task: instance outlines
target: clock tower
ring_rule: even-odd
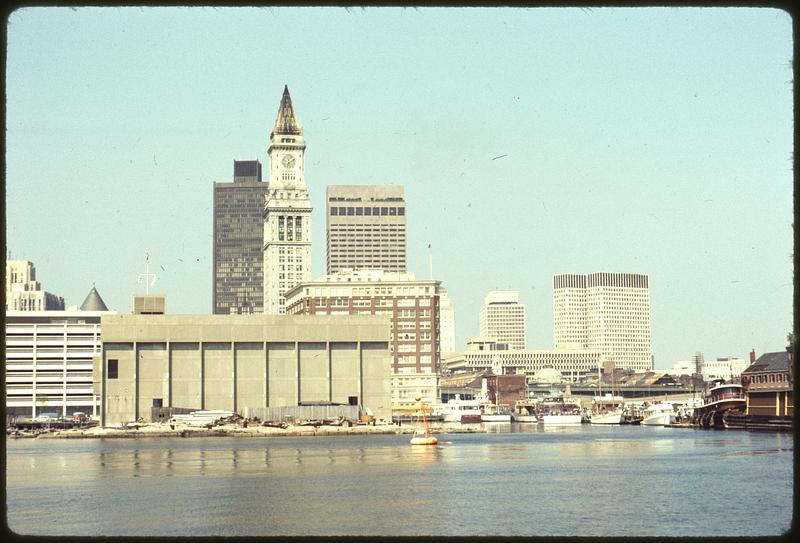
[[[312,210],[304,177],[304,153],[306,145],[294,113],[288,87],[285,86],[274,127],[270,135],[270,143],[267,151],[269,159],[269,178],[263,218],[264,222],[264,314],[285,314],[284,293],[299,283],[312,281],[311,258],[310,219]]]

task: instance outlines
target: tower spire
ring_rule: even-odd
[[[285,85],[275,124],[272,132],[269,137],[272,138],[276,133],[281,134],[286,134],[299,135],[303,133],[297,121],[293,110],[291,98],[288,89],[288,85]]]

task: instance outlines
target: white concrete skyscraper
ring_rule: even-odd
[[[488,338],[494,338],[499,342],[508,344],[509,349],[526,349],[525,305],[519,303],[519,293],[515,291],[491,291],[485,298],[485,304],[480,313],[480,336]]]
[[[644,371],[652,370],[652,358],[649,281],[647,275],[622,273],[593,273],[588,275],[564,274],[554,276],[553,288],[554,335],[555,349],[586,349],[599,351],[604,358],[613,360],[616,367]]]
[[[310,218],[312,209],[304,177],[304,152],[306,147],[299,124],[296,119],[288,89],[285,87],[268,149],[270,168],[264,215],[264,246],[263,250],[264,266],[264,314],[285,314],[285,292],[301,282],[307,282],[312,279],[311,260]]]

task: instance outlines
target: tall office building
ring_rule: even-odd
[[[647,275],[622,273],[593,273],[588,275],[564,274],[554,276],[553,290],[554,336],[556,349],[582,348],[600,352],[604,359],[614,360],[616,367],[644,371],[652,370],[652,358],[649,281]]]
[[[485,298],[485,303],[480,313],[480,336],[494,338],[499,342],[508,344],[510,349],[520,350],[526,348],[525,315],[525,306],[519,302],[519,293],[515,291],[491,291]]]
[[[403,186],[391,185],[338,185],[327,187],[326,209],[327,225],[327,274],[333,274],[345,269],[380,269],[390,272],[403,272],[407,271],[406,248],[406,218]]]
[[[270,166],[269,183],[263,215],[263,270],[264,314],[285,314],[285,292],[299,283],[311,281],[311,232],[310,221],[312,209],[304,177],[304,153],[306,146],[300,127],[295,116],[288,87],[285,87],[268,149]]]
[[[263,312],[263,215],[267,186],[262,180],[262,164],[257,160],[244,161],[234,161],[234,173],[233,182],[214,182],[213,206],[214,210],[213,241],[213,314],[247,314]]]
[[[64,298],[43,290],[41,284],[36,279],[36,270],[34,264],[29,261],[16,261],[6,260],[6,288],[5,309],[13,311],[29,311],[64,310]]]

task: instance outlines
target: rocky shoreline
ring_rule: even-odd
[[[412,425],[400,426],[390,423],[371,425],[339,426],[329,426],[289,425],[285,428],[265,426],[245,426],[231,424],[219,425],[209,428],[184,425],[171,425],[167,423],[147,423],[129,427],[105,427],[77,428],[62,430],[54,430],[38,433],[17,432],[8,434],[10,438],[67,439],[102,438],[126,438],[185,437],[284,437],[364,435],[383,435],[412,434],[416,428]],[[486,429],[478,425],[463,426],[431,426],[430,431],[434,434],[457,433],[487,433]]]

